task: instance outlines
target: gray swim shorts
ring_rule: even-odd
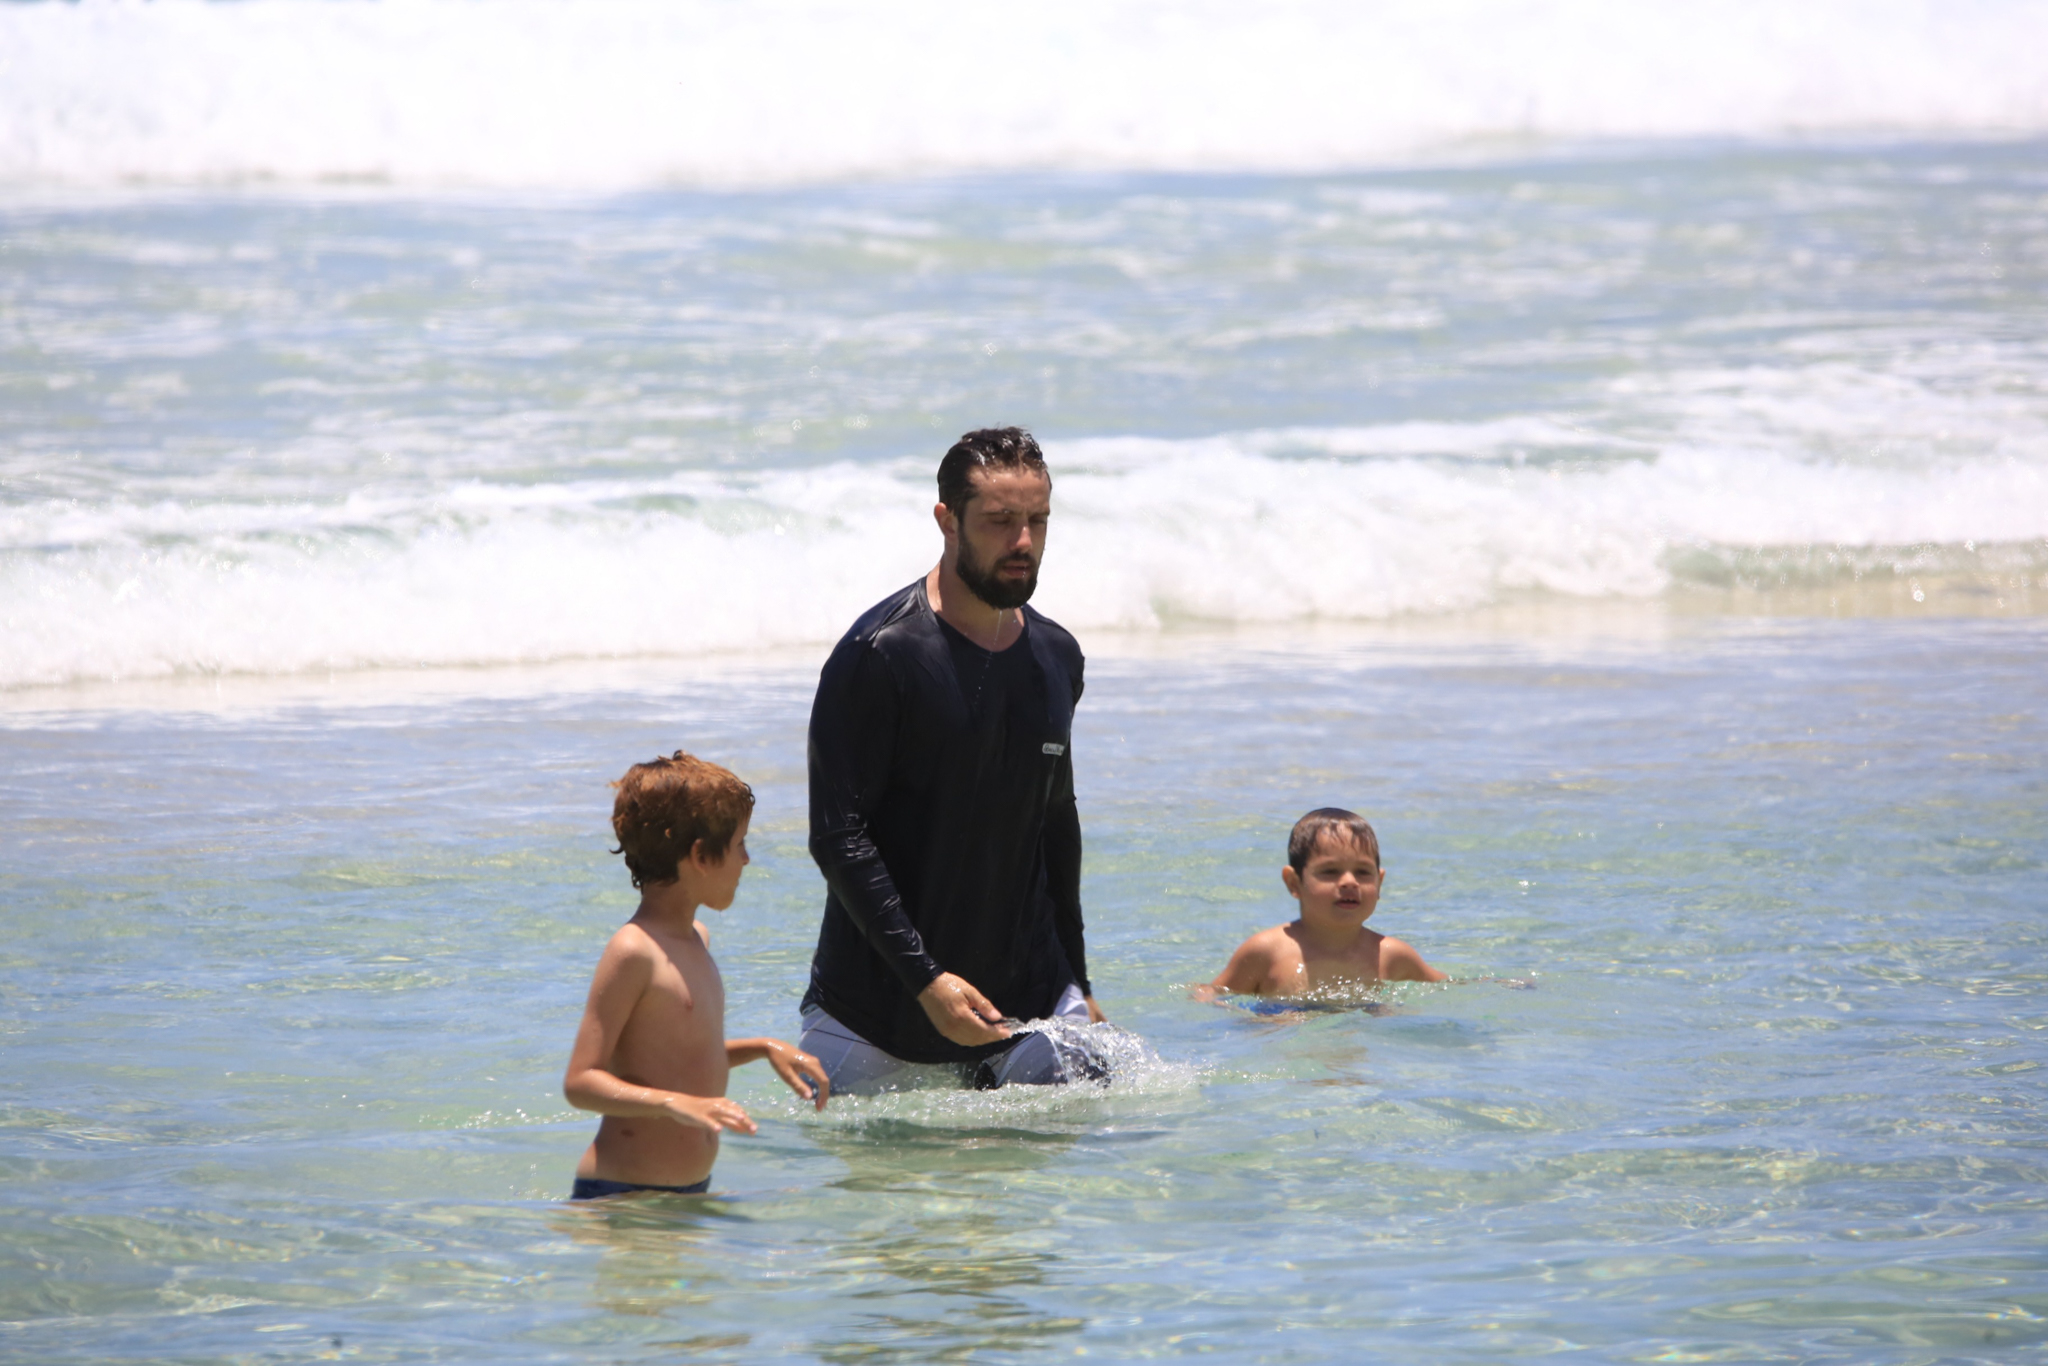
[[[905,1062],[873,1045],[819,1007],[802,1014],[799,1048],[817,1058],[831,1080],[832,1094],[866,1095],[925,1087],[974,1087],[988,1090],[999,1086],[1061,1084],[1072,1080],[1050,1040],[1040,1034],[1026,1034],[1008,1049],[973,1063],[928,1065]],[[1078,987],[1069,984],[1054,1007],[1053,1017],[1087,1021],[1088,1006]]]

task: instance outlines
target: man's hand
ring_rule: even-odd
[[[1107,1017],[1091,995],[1083,998],[1088,1009],[1089,1020],[1090,1024],[1098,1024],[1107,1023]]]
[[[997,1042],[1011,1037],[1011,1030],[1002,1023],[1002,1015],[973,984],[951,973],[941,973],[918,996],[918,1001],[939,1033],[956,1044],[971,1046]]]
[[[679,1093],[670,1093],[661,1108],[672,1120],[687,1127],[702,1128],[715,1133],[729,1129],[745,1134],[755,1134],[757,1126],[738,1103],[725,1098],[698,1097]]]

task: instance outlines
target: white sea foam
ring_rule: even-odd
[[[682,0],[366,0],[362,3],[87,0],[0,6],[0,182],[79,185],[361,178],[405,184],[564,187],[795,182],[823,178],[1044,167],[1201,170],[1349,168],[1493,141],[1839,133],[2036,132],[2048,127],[2047,7],[2021,0],[1758,0],[1650,5],[1621,0],[1393,0],[1371,5],[1315,0],[1261,5],[1055,0],[1029,5]]]
[[[0,687],[99,679],[674,655],[830,643],[863,608],[926,569],[936,552],[927,461],[507,488],[466,482],[436,489],[374,488],[331,502],[22,503],[0,515]],[[1469,608],[1524,589],[1587,598],[1658,595],[1672,583],[1674,557],[1691,549],[2037,542],[2048,535],[2048,462],[2002,455],[1900,468],[1799,459],[1761,449],[1690,446],[1588,461],[1545,462],[1544,449],[1587,440],[1558,418],[1507,423],[1248,433],[1196,441],[1124,438],[1060,443],[1054,532],[1038,604],[1076,630],[1149,630],[1177,621],[1365,620]]]

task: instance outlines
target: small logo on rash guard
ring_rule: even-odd
[[[1045,742],[1042,746],[1042,753],[1056,756],[1065,754],[1066,747],[1063,743],[1055,742]]]

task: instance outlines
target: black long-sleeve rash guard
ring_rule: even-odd
[[[1069,752],[1073,712],[1083,690],[1083,655],[1070,633],[1026,606],[1022,637],[1006,651],[987,652],[936,617],[921,580],[864,613],[837,645],[821,673],[809,729],[810,848],[829,890],[804,1008],[820,1006],[872,1043],[909,1062],[946,1062],[980,1057],[1003,1045],[966,1048],[940,1036],[914,998],[944,970],[977,986],[1007,1017],[1045,1017],[1070,982],[1088,992],[1079,887],[1081,840]]]

